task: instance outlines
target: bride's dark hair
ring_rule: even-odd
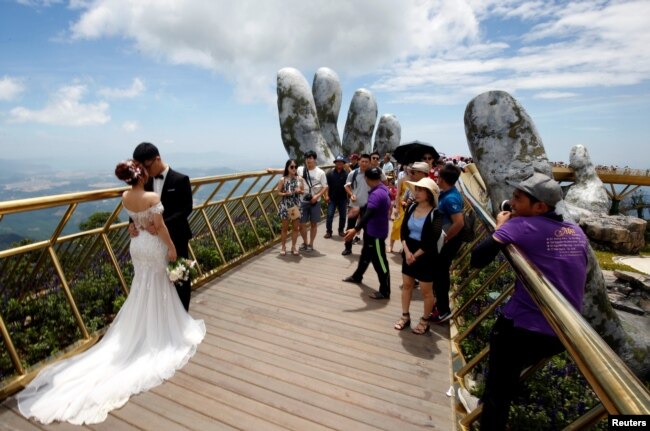
[[[129,185],[135,185],[145,174],[145,170],[142,164],[135,160],[130,159],[118,163],[115,169],[115,174],[117,178],[124,181]]]

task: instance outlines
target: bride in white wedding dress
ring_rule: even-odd
[[[101,341],[86,352],[43,369],[35,379],[20,393],[16,396],[20,413],[46,424],[55,421],[65,421],[75,424],[92,424],[104,421],[111,410],[123,406],[131,395],[150,389],[169,378],[189,360],[204,337],[206,330],[203,320],[193,320],[183,307],[175,289],[166,274],[167,261],[176,259],[176,252],[162,217],[163,207],[157,194],[143,191],[148,177],[145,168],[136,161],[121,162],[116,168],[116,175],[133,187],[122,196],[124,206],[141,233],[131,238],[130,251],[134,267],[134,276],[128,297]],[[146,228],[152,224],[156,227],[157,235],[148,234]]]

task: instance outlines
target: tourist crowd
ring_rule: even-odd
[[[269,169],[270,172],[283,173],[276,190],[280,197],[279,212],[281,223],[281,256],[287,256],[287,240],[291,226],[291,255],[313,252],[321,215],[321,201],[328,203],[324,238],[331,239],[335,233],[334,218],[338,211],[338,224],[336,231],[344,240],[343,256],[351,256],[354,244],[360,244],[361,248],[357,267],[354,273],[342,281],[361,284],[364,273],[371,264],[378,276],[379,290],[370,294],[371,298],[380,300],[389,299],[391,294],[391,283],[386,253],[400,253],[402,257],[401,301],[403,314],[393,327],[399,330],[410,328],[410,305],[413,288],[420,287],[424,300],[423,314],[413,332],[422,335],[430,329],[430,323],[443,323],[451,317],[448,296],[450,284],[450,265],[462,243],[459,235],[464,226],[463,199],[455,185],[466,165],[473,162],[470,157],[459,156],[447,158],[439,155],[432,148],[432,152],[423,152],[420,160],[407,164],[398,164],[389,153],[352,154],[347,158],[341,155],[336,157],[333,168],[326,173],[317,166],[317,155],[312,150],[304,154],[305,162],[302,167],[293,159],[287,160],[284,170]],[[302,245],[298,247],[298,236],[302,237]]]
[[[320,215],[320,196],[328,203],[325,238],[332,238],[335,210],[339,212],[338,234],[346,240],[342,255],[349,256],[359,234],[363,231],[362,247],[356,269],[344,282],[360,283],[371,263],[379,279],[379,289],[369,294],[372,299],[387,300],[391,295],[391,282],[386,254],[400,250],[402,259],[401,302],[402,313],[393,328],[400,331],[409,328],[416,335],[427,334],[432,323],[442,324],[452,316],[449,302],[450,266],[466,237],[463,199],[455,184],[471,158],[458,157],[446,159],[434,151],[407,165],[394,164],[389,154],[351,154],[349,162],[342,156],[336,157],[335,168],[326,174],[316,166],[316,153],[305,153],[306,164],[298,177],[286,168],[276,190],[284,198],[279,210],[282,223],[282,255],[286,254],[284,244],[290,219],[300,219],[300,228],[304,243],[300,249],[306,253],[314,251],[314,240]],[[579,313],[581,308],[587,269],[588,241],[580,228],[564,220],[554,209],[563,196],[559,183],[544,174],[536,173],[518,183],[509,183],[514,189],[508,208],[497,214],[497,229],[473,249],[471,266],[481,269],[509,244],[516,244]],[[506,430],[509,408],[523,370],[565,349],[522,283],[518,279],[511,299],[497,313],[497,319],[490,336],[487,374],[482,400],[483,407],[481,430]],[[410,308],[413,290],[420,287],[423,306],[422,315],[412,328]],[[287,167],[296,168],[295,160],[288,160]],[[292,214],[285,209],[290,203],[296,211]],[[292,246],[295,251],[297,233],[294,233]],[[294,181],[303,183],[290,187],[285,185]],[[465,389],[461,388],[458,398],[463,399]],[[284,204],[288,192],[293,200]],[[294,197],[302,193],[299,206]]]

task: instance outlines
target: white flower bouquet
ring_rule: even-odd
[[[167,269],[167,273],[170,281],[176,285],[178,285],[193,278],[196,275],[197,271],[195,267],[196,263],[195,261],[184,258],[178,258],[177,260],[168,264]]]

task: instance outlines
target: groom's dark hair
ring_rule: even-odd
[[[137,162],[143,163],[146,161],[151,160],[160,155],[158,150],[156,146],[150,143],[146,142],[141,142],[134,150],[133,155],[133,159],[139,161]]]

